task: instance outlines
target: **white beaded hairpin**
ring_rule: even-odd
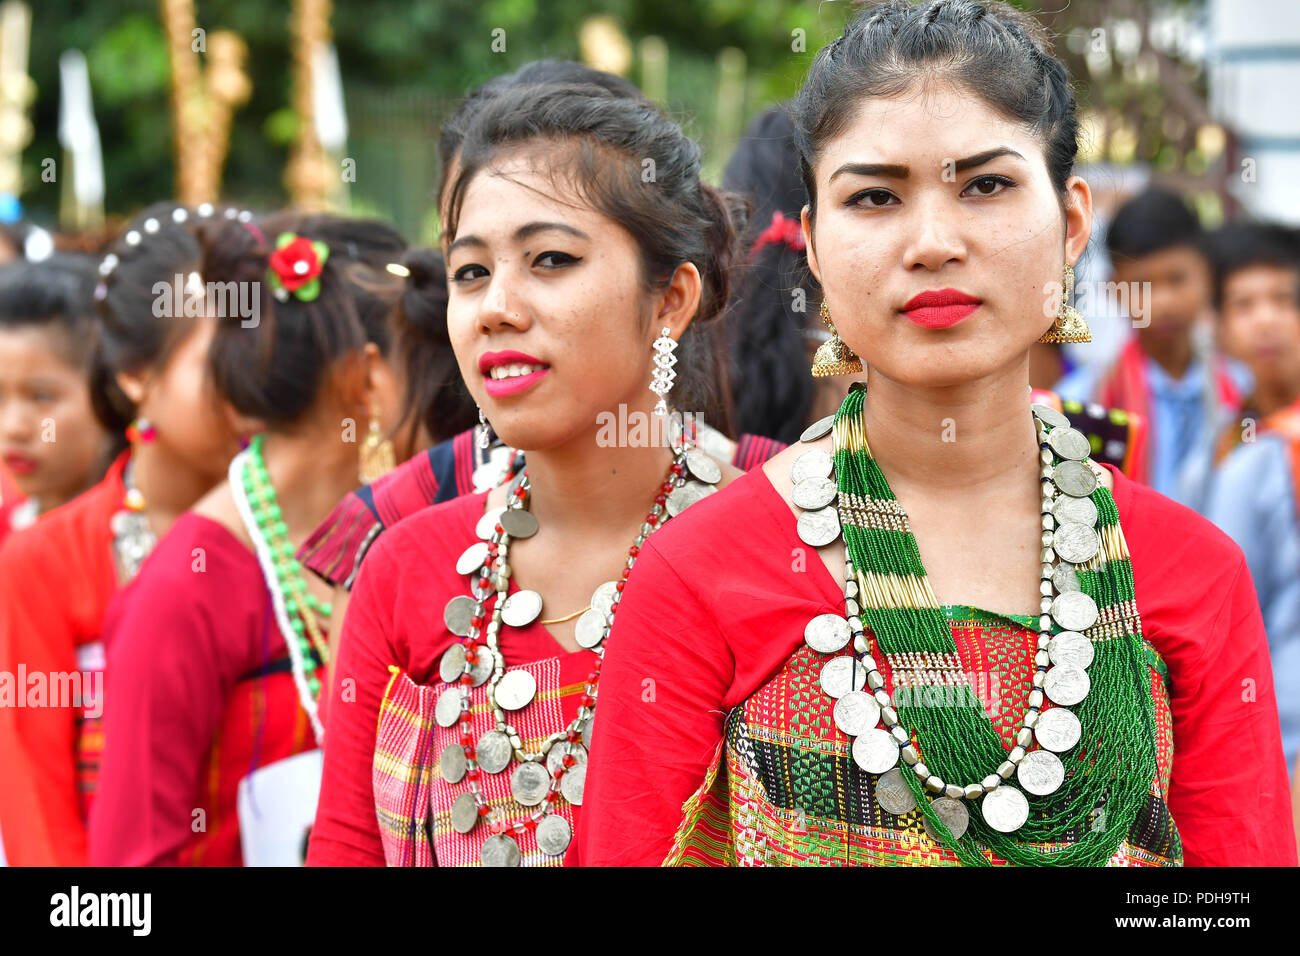
[[[102,301],[107,295],[106,280],[120,263],[120,259],[115,253],[108,253],[101,261],[97,270],[100,278],[93,293],[96,301]],[[246,223],[252,221],[253,213],[249,210],[238,210],[233,207],[227,207],[223,213],[224,219]],[[141,230],[133,229],[124,234],[123,241],[129,248],[136,248],[141,244],[143,237]],[[144,235],[153,235],[159,232],[161,224],[157,218],[150,217],[140,225]],[[195,211],[199,219],[211,219],[216,210],[212,203],[205,202],[198,205]],[[171,219],[176,224],[184,224],[189,218],[189,211],[183,207],[178,207],[171,212]]]

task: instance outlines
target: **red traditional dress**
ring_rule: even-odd
[[[451,785],[442,779],[439,757],[449,745],[460,742],[459,724],[447,729],[435,722],[434,706],[444,686],[438,674],[442,653],[461,640],[443,625],[443,607],[451,597],[468,593],[468,578],[456,570],[457,557],[478,540],[475,527],[484,513],[486,491],[427,508],[393,526],[370,551],[348,609],[344,636],[336,663],[321,797],[308,856],[308,865],[456,866],[474,864],[489,830],[483,825],[463,836],[450,826],[450,811],[456,798],[469,790],[468,778]],[[591,651],[566,652],[537,620],[522,628],[503,627],[499,644],[509,670],[528,670],[536,679],[538,693],[530,705],[511,717],[527,748],[536,749],[543,739],[574,720],[597,655]],[[482,774],[478,780],[492,807],[512,820],[527,816],[531,809],[518,804],[510,793],[509,773]],[[475,738],[495,726],[486,701],[486,684],[471,691],[471,719]],[[559,865],[563,858],[541,854],[531,833],[519,838],[524,865]],[[555,810],[574,826],[579,809],[561,800]],[[520,589],[512,580],[510,594]]]
[[[130,454],[124,453],[96,486],[44,516],[38,524],[12,535],[0,549],[0,673],[35,675],[48,684],[52,675],[77,675],[87,696],[78,707],[54,700],[41,707],[0,706],[0,816],[6,858],[11,865],[83,865],[86,861],[86,821],[95,795],[102,743],[99,701],[88,695],[104,665],[102,627],[107,607],[118,586],[112,550],[111,517],[124,506],[123,472]]]
[[[112,683],[105,711],[105,747],[99,794],[90,821],[89,858],[91,865],[240,865],[246,862],[289,863],[301,860],[316,795],[319,753],[308,715],[300,703],[290,669],[288,648],[275,620],[271,597],[255,555],[222,525],[195,514],[185,514],[157,546],[133,583],[113,603],[105,629]]]
[[[844,593],[815,554],[807,556],[789,505],[760,471],[746,475],[647,542],[625,593],[603,669],[584,808],[568,862],[586,865],[655,865],[671,863],[952,865],[957,857],[928,836],[916,812],[883,814],[874,795],[876,775],[862,772],[848,756],[848,738],[835,726],[804,642],[804,627],[814,615],[843,612]],[[1268,652],[1251,580],[1240,550],[1207,521],[1112,469],[1115,501],[1127,538],[1156,709],[1156,769],[1147,802],[1111,862],[1123,865],[1295,865],[1296,851]],[[1026,709],[1036,634],[1021,620],[967,608],[945,608],[965,671],[998,675],[999,693],[985,705],[1009,750],[1009,734]]]

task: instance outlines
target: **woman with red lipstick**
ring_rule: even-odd
[[[79,494],[101,477],[111,450],[104,429],[94,416],[88,375],[94,340],[93,311],[94,264],[79,257],[58,256],[41,262],[20,261],[0,267],[0,543],[13,531]]]
[[[808,259],[838,333],[829,350],[841,364],[867,366],[866,389],[854,384],[834,418],[645,545],[613,630],[576,849],[577,862],[596,865],[1295,865],[1288,790],[1260,613],[1240,549],[1196,514],[1090,460],[1090,443],[1058,410],[1029,402],[1029,350],[1037,339],[1083,335],[1062,288],[1089,238],[1090,190],[1072,171],[1078,131],[1068,77],[1038,25],[1006,4],[936,0],[918,5],[891,1],[861,14],[816,59],[795,107],[796,135],[810,201],[802,216]],[[723,556],[698,542],[726,541]]]
[[[214,483],[238,445],[223,408],[208,386],[203,364],[214,322],[157,308],[156,284],[197,281],[199,252],[195,224],[218,213],[210,207],[190,210],[167,203],[154,206],[137,218],[99,266],[97,346],[92,397],[97,415],[110,435],[127,435],[130,443],[97,485],[10,538],[0,550],[0,671],[83,675],[83,683],[104,670],[104,622],[110,600],[133,576],[159,536]],[[86,863],[86,822],[98,788],[104,699],[90,697],[39,708],[0,707],[0,815],[6,858],[13,865],[77,865]],[[57,421],[59,445],[69,423]]]
[[[297,556],[304,566],[333,585],[337,620],[341,620],[365,556],[386,529],[421,509],[462,495],[485,491],[513,477],[522,466],[523,455],[505,446],[487,427],[471,428],[477,413],[457,369],[446,326],[447,294],[445,268],[441,255],[413,251],[406,264],[410,273],[398,315],[403,330],[398,345],[407,368],[406,414],[413,417],[420,408],[427,433],[439,442],[378,480],[347,495],[304,545]],[[456,164],[464,132],[478,107],[512,89],[540,83],[590,84],[617,96],[640,99],[641,93],[625,79],[572,62],[544,60],[530,63],[510,74],[492,79],[471,93],[447,122],[438,141],[442,167]],[[759,434],[743,433],[731,440],[709,422],[726,428],[728,410],[724,402],[695,419],[695,440],[714,458],[729,461],[741,471],[755,467],[785,446]],[[341,628],[331,636],[332,654],[336,655]]]
[[[328,661],[329,592],[305,577],[293,558],[294,548],[371,463],[365,437],[371,417],[390,425],[394,408],[381,357],[388,347],[392,303],[383,286],[383,265],[400,259],[405,243],[389,225],[376,222],[282,213],[247,222],[224,222],[203,234],[202,275],[213,287],[252,290],[257,318],[226,312],[217,317],[206,366],[216,391],[239,415],[265,426],[229,464],[226,478],[176,521],[131,586],[112,606],[105,627],[110,682],[105,711],[105,747],[99,793],[88,827],[91,865],[289,865],[299,862],[319,780],[317,697]]]
[[[709,405],[713,354],[703,324],[722,313],[737,229],[724,196],[699,181],[699,149],[651,104],[588,86],[542,85],[515,89],[479,107],[467,127],[462,152],[444,187],[451,339],[463,376],[491,426],[509,446],[525,450],[528,468],[506,486],[430,507],[390,528],[370,552],[354,589],[337,664],[322,792],[308,862],[323,865],[556,865],[562,861],[577,820],[606,634],[641,549],[660,523],[734,477],[735,470],[682,443],[653,440],[673,430],[653,410],[659,398],[683,414]],[[607,427],[612,414],[627,427]]]

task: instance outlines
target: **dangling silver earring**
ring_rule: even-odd
[[[676,373],[673,368],[677,361],[674,353],[679,343],[669,336],[672,329],[663,326],[660,336],[653,342],[655,369],[649,389],[658,395],[659,399],[654,408],[654,414],[662,417],[667,415],[668,410],[666,399],[674,384]]]
[[[476,435],[476,444],[479,450],[485,450],[490,446],[489,425],[480,406],[478,412],[479,424],[475,427]]]

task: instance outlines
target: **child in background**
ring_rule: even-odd
[[[1153,187],[1126,203],[1117,213],[1106,237],[1117,287],[1126,293],[1135,332],[1114,364],[1102,373],[1083,367],[1062,380],[1056,388],[1063,398],[1090,401],[1140,414],[1150,425],[1146,452],[1134,463],[1132,476],[1191,508],[1203,505],[1204,485],[1214,441],[1229,416],[1236,414],[1249,375],[1214,352],[1208,340],[1198,339],[1197,325],[1210,311],[1212,278],[1197,217],[1176,194]]]

